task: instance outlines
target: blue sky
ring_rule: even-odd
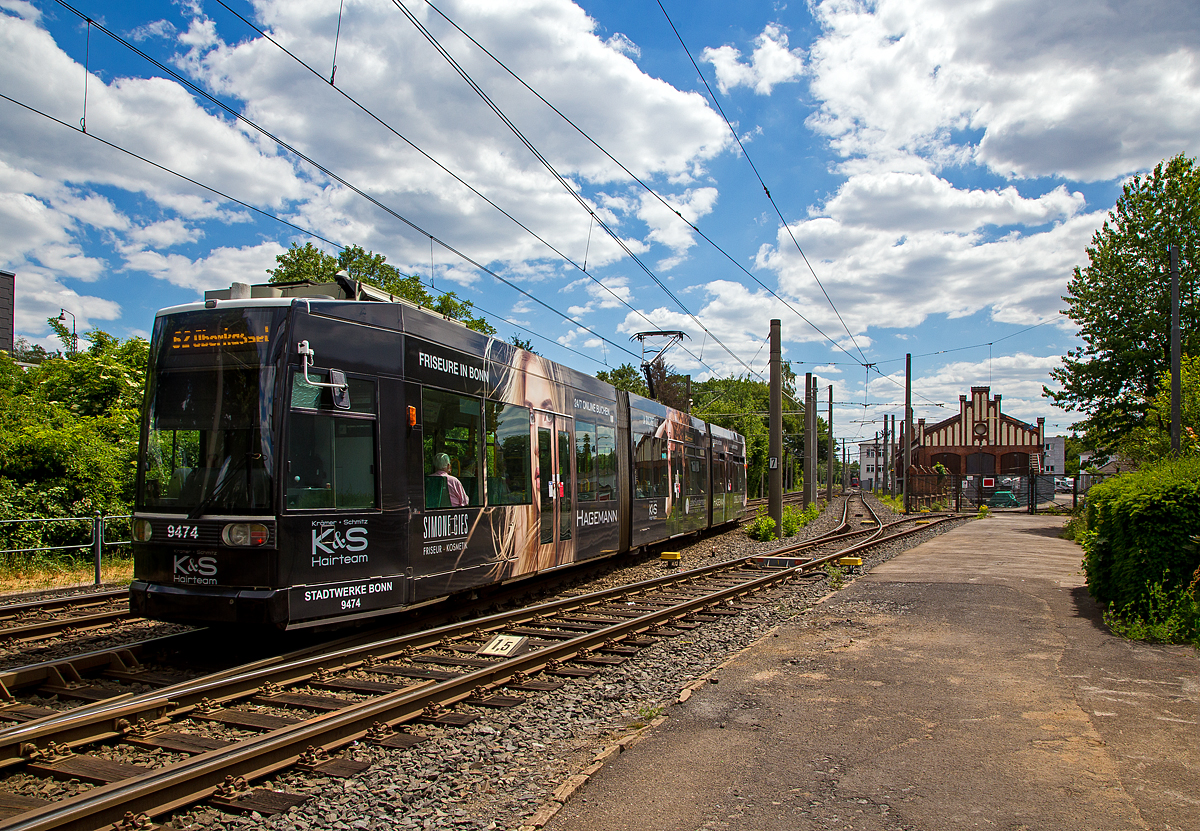
[[[633,359],[633,332],[682,328],[692,338],[669,356],[678,370],[699,377],[766,371],[768,320],[782,319],[785,358],[835,387],[839,437],[872,436],[883,414],[901,412],[904,353],[913,352],[916,415],[935,421],[950,415],[970,386],[990,383],[1009,413],[1064,432],[1076,416],[1055,410],[1040,396],[1049,371],[1076,341],[1059,297],[1127,177],[1179,152],[1195,156],[1200,124],[1200,9],[1187,0],[1148,3],[910,0],[664,4],[789,226],[784,228],[656,2],[441,2],[438,7],[723,249],[708,244],[423,2],[404,4],[561,176],[559,181],[486,105],[394,3],[383,0],[225,0],[326,79],[318,78],[215,1],[102,3],[0,0],[0,92],[69,126],[0,99],[0,267],[17,273],[17,334],[52,345],[46,318],[70,309],[82,332],[92,325],[122,336],[147,333],[158,308],[197,299],[205,289],[261,279],[287,245],[319,237],[380,252],[393,263],[475,303],[504,336],[531,338],[540,352],[589,373]],[[72,6],[344,181],[319,171],[73,13]],[[435,243],[383,210],[348,184],[566,316],[562,318]],[[301,231],[154,168],[95,140],[103,139],[298,227]],[[329,84],[341,8],[335,89]]]

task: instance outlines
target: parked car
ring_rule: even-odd
[[[997,490],[992,494],[987,503],[988,507],[995,508],[1019,507],[1021,505],[1011,490]]]

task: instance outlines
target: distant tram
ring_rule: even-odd
[[[185,622],[247,624],[289,629],[359,620],[733,522],[746,502],[746,442],[741,435],[629,393],[340,275],[337,282],[246,286],[208,293],[205,301],[161,310],[156,317],[141,430],[133,536],[135,578],[131,586],[131,609],[144,617]]]

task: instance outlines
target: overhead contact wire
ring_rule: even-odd
[[[196,186],[223,199],[320,241],[344,250],[346,246],[253,205],[196,180],[98,136],[78,130],[92,140]],[[597,359],[514,322],[507,318],[473,303],[474,308],[521,331],[554,344],[558,347],[598,364],[604,364]],[[0,92],[0,98],[72,131],[77,131],[74,126],[30,105]],[[428,287],[437,293],[436,287],[431,282]],[[441,297],[449,292],[440,292]]]
[[[334,86],[335,90],[345,99],[381,126],[497,211],[570,265],[584,274],[606,291],[617,301],[651,325],[656,325],[645,314],[631,305],[607,285],[586,270],[586,258],[583,266],[553,245],[441,162],[394,128],[371,110],[341,88]],[[324,80],[323,76],[314,68],[292,52],[265,31],[221,0],[216,0],[220,5],[315,76]],[[597,218],[589,207],[592,222]],[[708,366],[701,360],[701,365]],[[590,244],[590,231],[589,227],[589,248]]]
[[[729,128],[734,139],[750,166],[788,234],[829,304],[865,363],[866,357],[853,334],[849,329],[832,299],[824,287],[783,215],[728,117],[725,113],[714,93],[668,13],[660,0],[656,0],[667,21],[680,43],[722,117]]]
[[[647,183],[601,145],[588,133],[537,91],[469,33],[464,30],[429,0],[423,0],[431,9],[496,63],[503,70],[555,113],[648,193],[674,214],[706,242],[725,257],[733,265],[745,274],[836,348],[844,352],[860,367],[862,362],[851,354],[785,299],[763,282],[696,225],[685,217],[679,210]]]
[[[595,212],[582,197],[487,94],[435,37],[400,0],[392,0],[394,4],[494,113],[560,184],[595,220],[617,244],[663,291],[700,329],[704,331],[734,359],[752,373],[761,377],[705,326],[626,244]],[[715,370],[702,362],[689,350],[685,349],[692,357],[715,374]]]
[[[608,339],[546,303],[415,223],[256,123],[225,104],[189,80],[164,65],[100,24],[93,21],[94,26],[196,93],[271,140],[281,147],[377,207],[423,236],[429,238],[464,261],[508,286],[549,311],[629,355],[634,358],[639,357],[630,350]],[[63,0],[56,0],[60,5],[82,18],[87,17]]]

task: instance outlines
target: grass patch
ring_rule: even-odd
[[[0,593],[17,593],[85,585],[94,583],[94,565],[92,560],[75,557],[56,557],[30,557],[23,561],[16,561],[11,558],[0,564]],[[112,558],[107,556],[102,562],[101,574],[103,583],[118,584],[130,582],[133,578],[134,563],[132,557]]]
[[[878,495],[876,499],[896,513],[904,513],[903,496],[898,496]]]
[[[824,570],[829,580],[831,588],[836,591],[841,589],[845,583],[845,572],[839,567],[832,563],[824,565]]]

